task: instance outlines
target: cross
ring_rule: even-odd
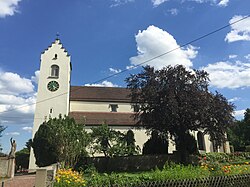
[[[56,34],[56,38],[58,41],[60,34],[59,36],[59,32],[57,32]]]

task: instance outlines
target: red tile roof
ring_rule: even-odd
[[[71,112],[70,111],[69,116],[74,118],[75,119],[77,123],[82,124],[80,123],[87,125],[100,125],[104,123],[108,124],[109,125],[115,125],[134,126],[135,124],[135,122],[133,118],[133,113],[112,112]]]
[[[70,91],[70,100],[73,101],[93,101],[118,102],[126,102],[130,103],[131,99],[127,96],[130,94],[130,90],[126,88],[108,87],[98,87],[80,86],[71,86]]]

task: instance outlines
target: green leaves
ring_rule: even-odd
[[[246,146],[249,146],[250,144],[250,109],[246,109],[244,119],[240,120],[242,121],[237,121],[235,125],[229,127],[227,133],[228,131],[228,138],[230,142],[234,147],[234,150],[237,151],[244,151]]]
[[[45,123],[40,126],[38,131],[37,131],[33,140],[32,146],[34,151],[34,153],[36,160],[36,164],[40,167],[42,167],[50,165],[55,163],[59,161],[59,157],[58,156],[60,152],[55,138],[55,142],[54,140],[54,133],[53,128]]]
[[[105,157],[123,156],[128,155],[133,155],[138,154],[140,150],[138,146],[135,145],[135,143],[134,134],[132,130],[129,130],[126,134],[119,132],[121,131],[116,131],[110,128],[106,125],[105,124],[98,127],[92,128],[92,134],[91,132],[92,141],[91,148],[93,156],[96,153],[103,153]]]
[[[59,118],[55,118],[51,119],[40,126],[34,137],[32,146],[34,150],[34,152],[36,159],[36,164],[39,166],[47,166],[60,161],[64,162],[66,166],[69,166],[73,167],[76,163],[81,155],[87,153],[86,148],[90,141],[90,135],[84,130],[84,125],[80,125],[75,123],[74,119],[66,116],[63,119],[60,115]]]
[[[3,131],[7,128],[1,125],[0,126],[0,137],[2,137],[2,135]],[[2,151],[1,144],[0,145],[0,154],[1,152]]]

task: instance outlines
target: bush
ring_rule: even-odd
[[[168,152],[168,141],[166,137],[160,137],[157,131],[152,131],[151,136],[151,137],[148,141],[144,143],[143,147],[143,151],[141,152],[145,155],[152,154],[167,154]]]
[[[72,170],[73,169],[59,169],[57,172],[55,179],[54,187],[81,187],[86,186],[86,184],[85,180],[84,180],[82,175],[77,172]]]
[[[27,148],[25,148],[21,150],[16,152],[15,159],[16,165],[15,163],[16,171],[19,170],[28,169],[29,161],[30,152],[29,151]]]
[[[250,152],[244,152],[226,153],[218,153],[212,152],[214,153],[206,153],[201,155],[200,159],[200,163],[204,162],[205,161],[207,163],[212,163],[216,162],[221,163],[243,163],[248,160],[250,159]]]
[[[90,176],[86,177],[87,185],[95,187],[96,186],[144,186],[143,183],[152,182],[174,180],[178,181],[182,180],[195,179],[195,180],[212,176],[220,176],[235,175],[250,174],[250,166],[248,162],[243,165],[227,165],[223,166],[217,163],[210,165],[206,164],[201,166],[194,166],[190,165],[186,166],[178,164],[169,163],[161,170],[157,169],[157,168],[153,171],[138,173],[112,173],[109,175],[105,173],[101,174],[95,173]],[[212,181],[216,178],[211,178]]]
[[[95,174],[90,176],[92,177],[86,177],[87,182],[88,186],[124,186],[130,184],[128,185],[135,186],[140,186],[141,183],[146,182],[160,181],[173,180],[190,179],[208,177],[210,174],[210,172],[200,167],[190,165],[186,166],[181,165],[172,163],[168,164],[166,164],[162,170],[161,170],[157,168],[153,171],[138,173],[112,173],[109,175],[105,173],[103,174]]]
[[[246,152],[250,152],[250,145],[246,145],[248,146],[245,146],[245,150]]]
[[[36,165],[39,165],[37,166],[42,167],[50,165],[55,163],[59,161],[59,159],[58,155],[60,155],[59,152],[60,152],[58,148],[59,148],[54,142],[54,137],[55,135],[53,130],[52,129],[52,128],[45,124],[42,124],[39,128],[39,130],[37,131],[33,140],[32,146],[34,151],[34,153],[36,160]]]

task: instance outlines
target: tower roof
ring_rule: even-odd
[[[60,45],[61,49],[65,51],[63,52],[65,52],[67,56],[71,56],[70,55],[67,50],[66,50],[58,37],[51,43],[51,45],[46,48],[42,53],[43,54],[47,52],[45,51],[47,51],[54,45]]]

